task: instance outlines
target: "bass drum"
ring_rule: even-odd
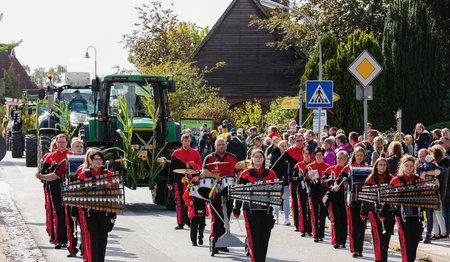
[[[345,185],[345,196],[346,204],[347,206],[354,205],[358,205],[361,203],[357,200],[358,196],[358,192],[361,191],[362,186],[364,185],[365,181],[372,171],[372,167],[361,167],[349,166],[349,177]]]

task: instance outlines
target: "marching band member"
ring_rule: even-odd
[[[199,152],[195,150],[190,147],[191,139],[189,134],[182,134],[181,139],[182,147],[174,151],[172,155],[171,160],[168,177],[168,183],[167,185],[169,190],[175,190],[175,195],[177,215],[177,224],[178,224],[175,228],[176,230],[183,229],[185,224],[189,226],[189,219],[187,215],[187,210],[182,197],[185,191],[187,184],[182,182],[184,175],[182,174],[177,174],[172,171],[175,169],[187,169],[192,168],[199,171],[202,165],[202,161]]]
[[[234,177],[240,171],[235,168],[237,161],[236,157],[232,153],[226,152],[227,146],[224,138],[218,138],[215,142],[215,147],[216,151],[205,157],[204,162],[202,176],[207,177],[212,177],[218,179],[217,183],[219,183],[223,177]],[[219,193],[212,197],[211,204],[213,208],[212,212],[211,231],[210,240],[216,242],[225,232],[224,222],[220,219],[224,217],[222,206],[222,194]],[[227,218],[230,218],[233,207],[233,201],[226,199]],[[215,252],[220,251],[228,252],[229,251],[227,247],[223,247],[221,248],[216,248]],[[216,165],[206,165],[215,162],[226,162],[226,164]],[[216,177],[216,172],[220,172],[220,177]]]
[[[312,149],[308,147],[303,147],[303,156],[304,160],[300,162],[295,165],[293,175],[294,179],[297,178],[299,184],[297,190],[298,203],[299,211],[299,229],[303,238],[308,234],[308,236],[312,236],[311,217],[311,213],[309,207],[308,193],[308,189],[306,185],[306,179],[305,175],[307,172],[307,167],[312,161]]]
[[[193,246],[197,246],[197,236],[198,238],[198,244],[203,245],[203,234],[206,224],[205,220],[205,216],[209,216],[209,212],[208,210],[206,201],[202,199],[196,197],[190,196],[189,191],[189,185],[183,196],[186,206],[188,206],[188,215],[190,219],[190,236]],[[196,235],[198,231],[198,236]]]
[[[54,225],[55,238],[54,242],[56,250],[67,246],[68,239],[65,218],[65,210],[62,203],[61,188],[62,179],[67,172],[67,166],[66,159],[69,152],[67,148],[67,137],[63,134],[58,134],[55,139],[57,150],[46,157],[43,170],[40,173],[36,174],[36,178],[43,180],[48,181],[50,189],[52,207],[54,211]],[[55,168],[48,168],[53,166]]]
[[[49,182],[44,180],[42,180],[43,184],[45,201],[46,219],[46,230],[50,238],[49,242],[53,244],[55,239],[54,223],[54,219],[53,210],[51,199]],[[46,170],[43,172],[48,172],[47,169],[50,168],[50,165],[45,165],[45,160],[51,153],[55,152],[57,148],[56,145],[56,140],[52,140],[49,147],[50,151],[50,152],[46,153],[42,158],[42,165],[41,170]]]
[[[359,202],[354,202],[352,203],[347,203],[346,207],[347,211],[347,215],[348,231],[350,243],[350,250],[354,258],[362,257],[363,245],[366,222],[365,220],[361,219],[360,215],[361,205]],[[349,165],[356,167],[365,167],[365,148],[362,146],[358,146],[353,148],[354,150]],[[348,179],[349,167],[348,165],[342,169],[341,173],[338,178],[338,184],[342,181],[344,177]],[[336,188],[337,192],[342,189]]]
[[[392,214],[387,212],[388,205],[379,207],[372,203],[364,201],[361,202],[361,217],[364,221],[368,215],[372,226],[372,233],[375,256],[375,261],[382,261],[386,262],[388,257],[389,241],[393,232],[395,220]],[[371,174],[367,178],[365,182],[365,186],[369,185],[372,186],[388,185],[393,177],[389,174],[388,163],[386,159],[381,157],[376,160]]]
[[[278,165],[283,165],[283,162],[287,160],[290,166],[295,166],[299,162],[304,161],[303,156],[304,138],[302,134],[297,133],[295,136],[295,146],[290,147],[275,163],[271,168],[277,170]],[[293,219],[295,228],[295,231],[299,231],[299,211],[297,195],[297,181],[290,183],[291,203],[291,207],[293,215]],[[289,176],[291,179],[294,171],[294,168],[289,169]]]
[[[273,211],[271,207],[262,206],[254,204],[252,205],[245,202],[243,207],[243,211],[247,233],[247,241],[252,262],[262,262],[266,260],[266,257],[271,231],[274,225]],[[265,159],[264,152],[260,150],[253,150],[251,157],[252,167],[242,172],[239,179],[239,184],[255,183],[261,181],[265,183],[277,179],[275,172],[265,167]],[[242,201],[236,201],[236,206],[233,210],[234,216],[239,217]]]
[[[108,232],[112,230],[113,225],[111,219],[115,215],[104,211],[88,210],[84,212],[83,228],[87,229],[83,237],[85,239],[84,244],[85,252],[87,252],[88,260],[90,262],[103,262],[105,259],[105,255],[107,243]],[[102,152],[96,151],[89,156],[92,161],[92,165],[90,168],[83,170],[77,178],[84,181],[91,177],[94,181],[98,176],[103,175],[111,176],[111,171],[102,168],[104,156]]]
[[[413,262],[416,257],[417,248],[422,236],[423,228],[421,221],[421,213],[417,207],[404,206],[400,206],[396,213],[396,217],[402,257],[403,262]],[[415,160],[413,156],[406,155],[401,158],[399,165],[399,170],[398,175],[391,180],[390,185],[404,185],[409,182],[421,180],[420,176],[415,173]]]
[[[76,225],[77,217],[72,216],[79,208],[75,207],[64,205],[67,231],[68,240],[69,242],[68,249],[69,253],[66,257],[76,257],[78,250],[76,247],[78,240],[75,236],[74,232],[76,231]],[[71,145],[71,151],[73,155],[83,155],[83,141],[77,138],[73,138]],[[69,181],[74,181],[78,178],[69,176]]]
[[[311,220],[314,242],[323,241],[324,236],[325,224],[325,220],[327,213],[326,208],[323,203],[322,199],[325,194],[325,189],[320,182],[325,172],[330,166],[323,161],[325,150],[317,146],[314,151],[315,161],[307,165],[307,175],[306,177],[310,188],[309,193],[309,200],[311,216]]]
[[[326,195],[327,199],[324,204],[328,207],[330,216],[332,231],[332,239],[331,244],[337,249],[341,248],[345,248],[345,244],[347,239],[347,220],[343,186],[343,183],[340,185],[336,182],[342,170],[346,165],[348,158],[348,153],[345,151],[339,151],[337,154],[337,164],[328,168],[325,173],[322,179],[322,183],[326,188],[330,188]]]

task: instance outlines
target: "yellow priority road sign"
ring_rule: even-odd
[[[283,109],[299,109],[299,97],[286,97],[281,100],[280,104]],[[333,102],[339,100],[340,96],[337,94],[333,92]],[[303,92],[303,102],[306,102],[306,92]]]
[[[354,62],[348,67],[348,71],[365,87],[369,85],[383,69],[380,65],[371,55],[368,51],[364,50]]]

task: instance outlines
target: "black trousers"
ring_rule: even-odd
[[[176,206],[177,216],[177,224],[180,225],[190,225],[190,221],[188,216],[187,207],[182,197],[186,189],[184,183],[179,182],[175,182],[174,185]]]
[[[311,234],[312,230],[311,223],[311,214],[309,209],[309,205],[308,196],[305,190],[300,187],[302,186],[298,186],[298,190],[297,195],[298,200],[299,220],[299,228],[300,232],[303,232]]]
[[[406,218],[406,222],[400,217],[398,216],[396,217],[399,235],[400,245],[402,256],[402,262],[413,262],[416,257],[417,248],[420,241],[423,230],[422,224],[418,218]]]
[[[216,195],[216,197],[211,201],[212,207],[213,205],[212,211],[211,232],[210,238],[213,237],[216,242],[225,232],[224,222],[221,220],[225,218],[224,217],[222,206],[222,196],[218,195]],[[232,212],[233,205],[233,202],[229,200],[226,200],[227,216],[229,220]]]
[[[255,211],[251,212],[243,211],[244,216],[247,234],[247,241],[249,249],[252,262],[264,262],[266,258],[271,231],[274,225],[275,221],[273,218],[272,212],[268,213],[265,211]]]
[[[190,235],[192,243],[193,242],[197,242],[197,231],[198,233],[198,238],[203,238],[203,234],[205,227],[206,223],[205,222],[205,216],[200,216],[202,217],[192,217],[191,220]]]
[[[346,212],[345,201],[343,197],[341,199],[341,195],[336,195],[334,199],[330,199],[329,206],[329,212],[331,220],[332,234],[332,244],[346,245],[347,237],[347,216]]]
[[[383,235],[383,228],[382,223],[380,219],[377,214],[373,211],[369,211],[369,219],[371,223],[372,227],[372,233],[373,241],[375,256],[375,261],[381,261],[388,262],[388,252],[390,239],[393,232],[394,225],[395,223],[394,218],[390,213],[384,220],[384,226],[386,231]]]
[[[315,238],[324,238],[325,224],[325,220],[327,213],[325,206],[322,200],[323,199],[319,199],[316,197],[309,197],[311,213],[311,220],[313,236]]]
[[[299,229],[299,213],[298,196],[297,192],[298,184],[297,182],[291,182],[289,183],[291,198],[291,206],[293,217],[294,226],[298,229]],[[286,209],[285,212],[287,212]]]
[[[363,244],[366,225],[366,220],[361,219],[360,214],[361,209],[360,205],[352,205],[350,206],[346,206],[347,210],[348,232],[350,240],[350,249],[351,253],[357,252],[362,254],[363,248]]]
[[[85,212],[85,222],[87,227],[87,231],[85,243],[87,246],[83,248],[85,248],[85,252],[87,252],[89,262],[101,262],[105,261],[105,255],[107,243],[108,233],[108,226],[110,223],[109,218],[105,212],[91,212]]]
[[[76,231],[76,221],[72,221],[72,208],[78,208],[65,205],[65,216],[67,232],[68,240],[69,244],[68,247],[68,251],[70,252],[74,252],[77,250],[76,248],[78,240],[76,236],[77,235],[73,233]]]
[[[54,224],[55,240],[54,244],[65,244],[68,242],[66,222],[65,219],[65,211],[64,207],[62,203],[61,188],[61,184],[59,179],[49,182],[50,194],[53,211],[54,220]]]

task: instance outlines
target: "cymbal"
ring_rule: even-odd
[[[173,171],[174,173],[185,174],[196,174],[200,173],[200,171],[192,169],[174,169]]]
[[[206,166],[219,165],[229,164],[231,162],[214,162],[206,164],[205,163]]]
[[[240,161],[235,164],[235,168],[238,169],[248,169],[248,167],[251,167],[251,161],[249,160],[244,160]]]
[[[243,160],[236,163],[235,168],[238,169],[249,169],[247,168],[251,167],[251,160]],[[272,165],[270,163],[266,163],[265,166],[268,167]]]

